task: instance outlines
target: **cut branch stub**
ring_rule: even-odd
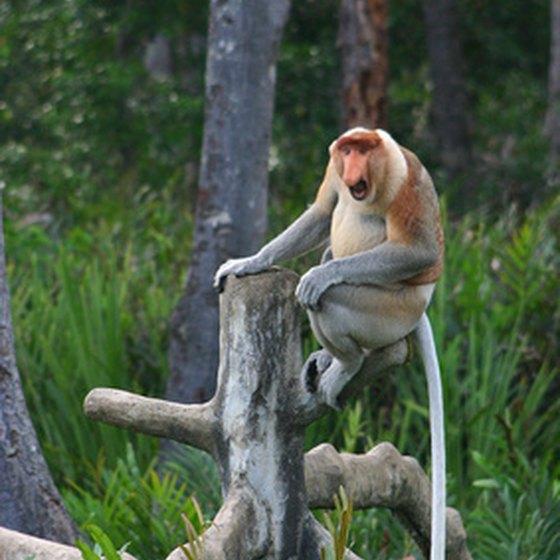
[[[144,397],[124,391],[113,389],[93,389],[86,397],[84,403],[84,410],[86,415],[91,418],[114,426],[158,437],[170,439],[193,446],[212,454],[214,450],[216,423],[213,409],[209,404],[197,405],[184,405],[159,399]]]
[[[181,441],[208,451],[218,463],[222,480],[223,506],[201,540],[202,558],[209,560],[243,559],[248,560],[319,560],[321,548],[330,546],[329,534],[313,518],[308,507],[332,507],[333,496],[343,484],[358,507],[388,507],[396,511],[424,551],[429,544],[430,507],[429,481],[414,460],[401,457],[392,446],[380,446],[365,456],[339,454],[330,446],[317,447],[304,460],[303,439],[305,427],[328,410],[304,388],[301,378],[300,326],[301,314],[294,297],[298,276],[289,271],[273,270],[262,274],[243,278],[228,277],[220,302],[221,324],[218,388],[213,400],[201,405],[185,405],[141,397],[110,389],[94,389],[86,399],[85,410],[88,416],[113,425]],[[370,356],[355,383],[344,392],[345,399],[383,370],[403,363],[407,355],[406,343],[401,341]],[[454,535],[465,544],[461,521],[448,513],[450,551],[460,550],[451,544]],[[183,560],[184,553],[179,548],[170,554],[167,560]],[[468,551],[462,555],[447,555],[455,560],[469,560]],[[358,556],[347,550],[345,560],[357,560]]]

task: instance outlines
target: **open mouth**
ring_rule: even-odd
[[[368,189],[366,181],[362,179],[357,183],[349,188],[353,198],[360,201],[365,199],[368,193]]]

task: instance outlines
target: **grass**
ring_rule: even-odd
[[[56,241],[56,229],[49,231],[36,225],[18,229],[17,224],[9,223],[6,236],[18,363],[22,373],[28,406],[45,454],[59,484],[66,479],[78,480],[104,463],[113,468],[129,440],[133,440],[136,452],[146,466],[157,451],[157,441],[86,420],[82,410],[83,399],[89,390],[98,386],[117,387],[158,396],[163,394],[167,370],[167,321],[181,291],[184,261],[171,258],[169,237],[162,232],[169,227],[170,218],[168,204],[158,205],[144,196],[131,203],[127,219],[117,224],[105,219],[92,226],[92,230],[71,229],[62,241]]]
[[[157,356],[153,341],[143,336],[129,306],[132,270],[130,258],[126,258],[119,271],[114,259],[109,256],[106,263],[96,259],[86,262],[67,253],[60,253],[53,258],[53,267],[49,271],[36,259],[32,259],[29,269],[17,284],[14,297],[14,317],[19,326],[17,341],[19,365],[26,378],[26,394],[35,425],[46,445],[45,454],[56,472],[62,472],[71,479],[77,479],[83,464],[95,465],[100,459],[99,452],[111,465],[120,456],[130,436],[124,432],[88,421],[82,413],[83,399],[89,390],[97,386],[137,389],[141,387],[139,372],[130,372],[139,335],[145,347],[144,353],[149,352],[151,342],[153,355]],[[136,441],[141,453],[149,457],[154,451],[153,443],[139,436]],[[165,372],[163,360],[159,365]]]
[[[206,515],[212,517],[219,507],[219,501],[214,501],[216,493],[204,494],[202,487],[197,487],[195,476],[191,477],[186,468],[171,464],[166,464],[155,470],[155,459],[146,467],[142,466],[131,443],[125,446],[125,455],[117,461],[117,466],[113,469],[104,466],[86,478],[84,483],[71,482],[64,491],[65,502],[73,517],[81,527],[91,534],[91,527],[102,528],[115,548],[127,547],[127,551],[139,558],[153,559],[161,558],[185,541],[192,542],[207,527],[207,520],[202,514],[199,499],[203,504]],[[220,486],[215,469],[208,471],[206,458],[200,453],[195,452],[188,457],[191,466],[207,475],[209,482],[214,482],[216,490]]]

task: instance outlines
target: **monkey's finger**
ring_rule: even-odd
[[[320,309],[320,302],[319,300],[314,303],[310,303],[307,308],[311,311],[314,312],[318,312]]]
[[[319,310],[319,300],[320,294],[318,290],[314,289],[314,286],[310,282],[300,281],[296,289],[295,295],[298,300],[303,307],[308,310],[315,311]]]
[[[226,261],[219,266],[214,275],[213,284],[214,287],[219,289],[223,284],[225,278],[229,273],[228,269],[230,268],[230,262]]]
[[[243,275],[243,264],[239,262],[232,259],[227,261],[220,266],[217,270],[214,276],[214,287],[218,288],[221,292],[225,281],[225,278],[229,275],[234,274],[237,276]]]
[[[219,274],[217,273],[214,278],[213,285],[214,288],[217,289],[218,293],[222,293],[224,291],[226,279],[227,279],[227,274]]]
[[[226,278],[227,278],[227,273],[223,273],[220,268],[216,273],[214,277],[213,283],[213,287],[217,289],[220,293],[223,291]]]
[[[309,298],[300,297],[296,294],[298,301],[303,308],[308,311],[316,312],[320,310],[320,302],[319,300],[315,301],[308,299]]]

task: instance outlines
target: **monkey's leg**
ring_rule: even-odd
[[[343,389],[360,369],[365,359],[365,354],[356,346],[357,352],[346,355],[344,361],[334,357],[331,364],[321,376],[319,380],[317,391],[321,400],[334,408],[340,408],[340,404],[338,398]]]
[[[350,336],[339,329],[340,325],[332,321],[330,315],[310,312],[309,317],[314,334],[325,349],[311,355],[304,367],[303,373],[304,383],[308,389],[312,391],[317,390],[321,399],[334,408],[339,408],[337,398],[344,387],[361,367],[366,354],[362,349]]]
[[[326,358],[308,362],[309,366],[304,373],[306,385],[312,390],[317,385],[320,396],[330,405],[336,406],[338,395],[360,368],[365,358],[371,351],[388,346],[403,338],[413,330],[429,301],[433,287],[409,287],[403,286],[385,287],[370,285],[353,285],[341,284],[329,288],[321,297],[319,310],[308,312],[313,332],[321,344],[334,358],[323,371],[322,365],[327,363]]]
[[[310,354],[305,363],[302,370],[302,381],[304,385],[309,392],[313,393],[317,390],[318,382],[321,376],[328,368],[332,364],[333,357],[327,350],[321,349]]]

